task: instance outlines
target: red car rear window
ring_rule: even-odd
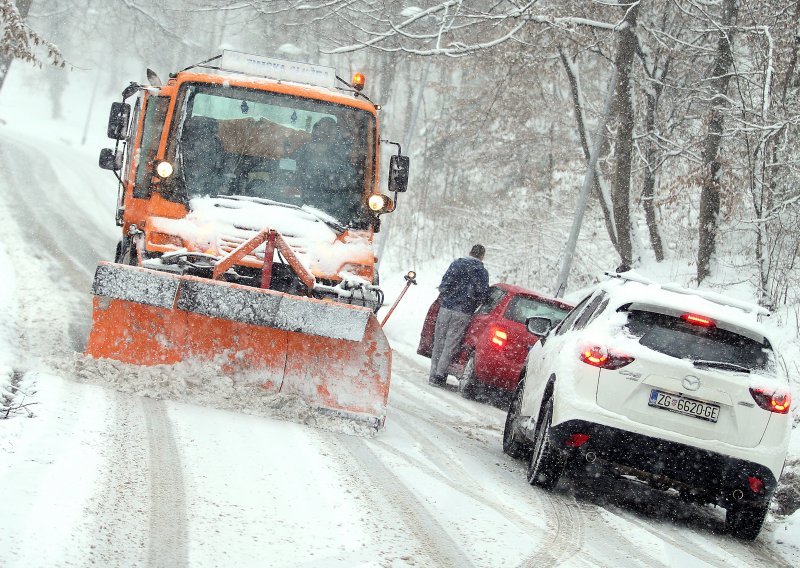
[[[548,317],[555,325],[564,319],[569,310],[532,298],[524,296],[515,296],[509,303],[504,315],[506,319],[517,322],[525,325],[529,317]]]

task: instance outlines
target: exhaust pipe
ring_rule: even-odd
[[[739,489],[735,489],[732,493],[733,498],[737,501],[741,500],[743,497],[743,491]]]
[[[591,464],[595,462],[597,458],[595,452],[590,452],[585,453],[585,458],[587,462]]]

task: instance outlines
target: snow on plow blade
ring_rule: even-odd
[[[267,392],[298,395],[312,406],[380,427],[384,422],[390,379],[391,349],[374,315],[369,309],[190,276],[180,276],[138,267],[109,263],[99,263],[93,285],[93,323],[85,355],[147,366],[178,363],[184,361],[212,361],[236,382],[262,386]]]

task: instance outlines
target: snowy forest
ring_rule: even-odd
[[[0,487],[10,514],[0,516],[0,547],[18,552],[8,566],[45,565],[263,565],[267,556],[281,566],[389,565],[394,566],[714,566],[791,565],[800,548],[800,144],[800,0],[140,0],[0,0],[0,225]],[[211,123],[260,120],[247,98],[233,99],[231,86],[243,91],[369,111],[369,150],[352,169],[370,170],[353,202],[371,216],[367,225],[346,224],[304,199],[279,201],[247,191],[189,193],[186,186],[194,117]],[[688,484],[665,485],[660,449],[654,474],[629,466],[598,482],[594,430],[571,433],[559,451],[577,458],[559,488],[541,489],[539,470],[558,394],[599,402],[599,387],[555,390],[555,374],[527,375],[546,342],[565,361],[558,386],[577,376],[569,365],[592,365],[586,377],[614,377],[609,401],[642,378],[638,414],[620,414],[621,431],[647,411],[677,449],[696,438],[705,453],[685,468],[714,479],[718,470],[696,466],[724,444],[744,448],[727,470],[746,491],[763,495],[764,476],[739,467],[747,457],[774,458],[773,487],[751,544],[730,537],[729,525],[743,524],[742,489],[732,484],[711,501]],[[633,341],[614,318],[640,300],[603,299],[604,272],[632,268],[634,285],[664,284],[658,294],[674,294],[663,314],[713,335],[716,313],[737,312],[724,333],[764,326],[754,340],[773,349],[784,385],[762,384],[759,373],[727,361],[662,352],[647,376],[647,346],[617,358],[549,338],[612,316],[596,342]],[[480,337],[493,373],[502,354],[519,356],[512,383],[474,396],[480,345],[463,344],[444,376],[422,348],[426,333],[434,344],[445,269],[477,243],[485,244],[489,284],[467,316],[484,316]],[[239,298],[219,318],[179,304],[179,292],[202,277],[207,288],[280,299],[291,319],[250,322]],[[282,388],[293,378],[308,392],[327,393],[313,376],[342,383],[345,399],[378,383],[380,422],[340,428],[345,418]],[[262,55],[261,65],[284,65],[280,59],[333,67],[327,86],[219,65],[213,81],[187,71],[225,52]],[[180,280],[156,307],[144,286],[123,298],[102,289],[104,269]],[[278,151],[243,156],[269,164],[249,181],[265,181],[276,169],[296,180],[303,169],[285,134],[271,137]],[[205,116],[175,86],[182,78],[236,101],[229,115]],[[650,376],[679,383],[686,400],[730,413],[724,420],[661,405]],[[561,311],[560,316],[510,318],[512,302],[527,294]],[[724,374],[744,398],[691,400],[691,392]],[[186,227],[214,208],[234,211],[213,241]],[[275,378],[254,364],[240,385],[223,362],[274,355]],[[387,197],[397,153],[410,157],[409,191]],[[314,226],[298,242],[303,262],[285,262],[297,219]],[[216,168],[231,182],[241,165],[222,172],[231,150],[214,131]],[[269,288],[276,268],[293,270],[303,288]],[[302,263],[336,259],[335,281]],[[785,460],[761,441],[782,427]],[[145,346],[109,316],[111,298]],[[178,320],[204,324],[179,328],[184,344],[160,333]],[[331,250],[368,241],[353,262]],[[280,211],[265,221],[239,203]],[[233,255],[253,254],[254,261],[233,271]],[[168,190],[182,176],[185,204]],[[663,428],[662,410],[673,411],[674,429]],[[530,449],[514,436],[533,427]],[[133,352],[128,359],[99,351],[105,347]],[[350,79],[357,72],[366,77],[363,94]],[[146,160],[145,130],[157,133]],[[194,361],[197,345],[208,350],[209,361]],[[728,394],[710,382],[702,387],[717,397]],[[139,325],[152,306],[154,327]],[[327,248],[306,246],[320,233]],[[140,173],[149,193],[135,195]],[[315,144],[310,117],[302,133]],[[526,397],[526,384],[543,391]]]
[[[597,245],[578,249],[571,285],[578,285],[598,270],[674,258],[690,260],[685,270],[697,284],[720,273],[749,281],[767,306],[795,302],[798,294],[798,154],[796,150],[800,3],[785,1],[714,0],[473,2],[460,0],[420,3],[332,0],[305,2],[229,0],[205,3],[143,0],[47,0],[14,2],[3,0],[4,55],[41,63],[55,118],[66,112],[59,97],[65,85],[90,70],[96,85],[86,84],[86,96],[117,90],[149,67],[164,75],[211,56],[225,48],[333,65],[342,73],[364,71],[372,98],[382,105],[386,136],[401,143],[413,159],[411,190],[385,231],[400,233],[398,256],[410,264],[459,253],[471,239],[488,243],[488,262],[499,279],[532,284],[552,292],[563,248],[592,151],[597,148],[597,167],[581,237]]]

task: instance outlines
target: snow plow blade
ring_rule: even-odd
[[[391,368],[391,348],[372,311],[361,307],[297,296],[225,282],[112,263],[99,263],[93,285],[93,323],[85,355],[98,359],[107,358],[130,364],[149,366],[187,361],[214,362],[236,383],[261,387],[267,392],[298,395],[313,407],[381,427],[385,419]]]

